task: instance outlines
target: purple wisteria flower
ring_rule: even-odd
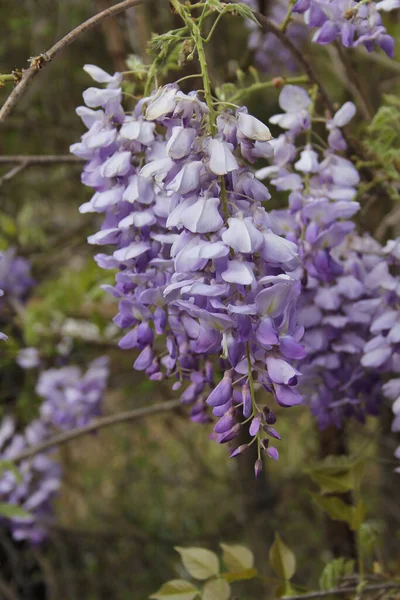
[[[289,49],[272,33],[263,31],[258,24],[251,20],[247,20],[246,24],[250,32],[248,43],[248,47],[254,54],[254,58],[259,69],[264,72],[275,75],[282,75],[282,71],[288,71],[293,72],[298,69],[298,65]],[[299,48],[305,42],[307,35],[307,28],[299,17],[290,22],[287,27],[286,34],[291,41]],[[266,16],[275,24],[279,25],[283,22],[288,9],[288,4],[286,0],[277,0],[268,5],[268,12]],[[254,10],[258,10],[258,4],[256,0],[244,0],[244,2]]]
[[[79,367],[70,366],[45,370],[40,374],[36,388],[37,394],[45,399],[40,408],[40,417],[42,422],[51,424],[54,428],[69,429],[83,426],[102,413],[102,403],[109,373],[109,358],[105,356],[92,361],[84,374]]]
[[[271,117],[271,122],[279,125],[287,131],[271,142],[275,149],[273,164],[259,171],[257,177],[269,177],[277,189],[289,191],[289,209],[275,212],[271,214],[289,241],[296,241],[299,247],[301,266],[297,274],[302,283],[298,318],[305,331],[303,354],[293,354],[291,358],[299,358],[298,368],[304,375],[301,381],[301,389],[322,429],[332,424],[341,427],[345,418],[354,417],[363,422],[366,414],[377,414],[382,395],[381,390],[382,383],[379,374],[363,366],[362,359],[365,347],[369,341],[372,313],[367,314],[367,309],[374,312],[378,293],[370,285],[371,273],[382,261],[382,249],[369,238],[359,238],[353,234],[354,223],[348,220],[360,209],[355,199],[359,176],[352,163],[340,154],[347,148],[341,130],[355,115],[355,106],[348,101],[326,122],[327,142],[325,149],[315,149],[310,141],[299,152],[296,147],[297,136],[309,131],[312,126],[311,99],[304,89],[288,85],[281,90],[279,102],[285,113]]]
[[[22,301],[25,299],[30,289],[34,286],[35,282],[31,274],[31,266],[29,261],[25,258],[16,256],[16,251],[13,247],[4,252],[0,264],[0,287],[8,298],[13,298]]]
[[[92,199],[81,207],[81,212],[104,213],[102,229],[89,238],[89,243],[114,246],[113,254],[98,254],[95,259],[102,268],[117,268],[116,286],[106,288],[119,299],[119,312],[115,319],[117,325],[128,330],[120,342],[120,348],[139,350],[133,368],[145,371],[151,380],[172,379],[174,389],[182,388],[181,401],[191,405],[191,419],[204,423],[209,420],[207,403],[219,419],[213,436],[221,443],[234,439],[240,429],[242,416],[257,418],[261,425],[254,437],[268,449],[269,422],[275,418],[270,408],[259,409],[253,394],[254,386],[263,388],[272,393],[281,406],[291,406],[302,402],[296,387],[299,374],[290,364],[303,332],[296,322],[296,305],[301,283],[291,275],[300,262],[295,242],[282,237],[262,204],[271,197],[266,187],[257,180],[247,164],[272,155],[271,136],[268,127],[241,108],[235,113],[229,110],[220,111],[213,127],[208,108],[195,91],[186,95],[171,83],[139,101],[132,113],[124,114],[116,87],[110,101],[107,89],[90,92],[97,99],[96,112],[84,107],[77,109],[89,131],[70,150],[87,160],[81,181],[95,190]],[[155,340],[162,336],[164,350]],[[270,449],[268,456],[278,456]]]
[[[351,0],[297,0],[293,9],[294,13],[304,14],[304,19],[310,28],[316,28],[313,38],[314,42],[324,45],[338,40],[346,47],[355,47],[363,45],[369,52],[373,50],[375,44],[384,50],[389,57],[393,58],[395,45],[393,37],[388,34],[383,24],[380,12],[392,10],[398,8],[398,0],[364,4]]]
[[[61,470],[58,464],[46,454],[42,453],[23,461],[18,466],[19,476],[13,471],[5,468],[0,475],[0,498],[1,502],[19,506],[30,515],[26,517],[13,517],[7,520],[10,526],[14,540],[28,540],[35,544],[41,542],[46,536],[46,528],[44,521],[52,517],[52,503],[61,485]],[[0,443],[1,459],[11,461],[29,446],[33,446],[45,440],[49,434],[48,427],[39,419],[32,421],[23,433],[17,432],[14,420],[10,417],[4,417],[0,426]]]
[[[24,369],[32,369],[38,367],[40,364],[40,355],[38,349],[31,347],[26,347],[28,348],[23,348],[19,351],[17,356],[16,361],[19,366]]]
[[[69,429],[85,425],[101,413],[105,389],[109,372],[107,357],[100,357],[89,364],[87,371],[83,374],[78,367],[66,367],[59,369],[50,369],[41,373],[37,386],[37,393],[45,398],[39,410],[39,417],[30,423],[23,432],[19,432],[12,417],[4,417],[0,425],[0,458],[4,461],[12,461],[22,452],[50,438],[53,434],[54,428]],[[13,517],[6,520],[10,525],[13,537],[17,540],[28,540],[35,544],[41,542],[47,535],[46,522],[53,517],[53,501],[61,485],[61,469],[57,462],[45,451],[17,464],[20,477],[15,471],[5,468],[0,475],[0,502],[18,506],[30,514],[26,517]],[[29,352],[22,360],[24,368],[30,368],[36,356],[32,348],[28,348]]]
[[[340,428],[350,416],[364,422],[366,415],[377,415],[384,396],[393,401],[393,432],[400,431],[400,379],[396,376],[400,371],[400,286],[397,272],[400,261],[400,240],[390,240],[384,248],[367,234],[361,237],[354,233],[354,223],[348,221],[360,208],[355,199],[359,176],[352,163],[340,154],[346,150],[346,143],[340,129],[354,117],[356,107],[350,102],[345,103],[327,123],[327,146],[323,151],[319,143],[317,151],[310,142],[299,152],[296,147],[296,139],[299,134],[310,130],[312,121],[307,112],[312,103],[303,89],[287,86],[281,91],[280,104],[285,113],[272,117],[271,121],[287,131],[271,142],[274,147],[274,164],[257,172],[260,178],[270,177],[272,185],[289,192],[289,209],[273,212],[271,216],[289,240],[298,242],[301,265],[297,274],[303,285],[299,302],[298,319],[304,328],[304,355],[291,356],[299,359],[297,367],[303,373],[300,388],[321,428],[333,425]],[[389,375],[393,378],[383,384]]]

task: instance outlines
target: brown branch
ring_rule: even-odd
[[[325,88],[319,79],[314,70],[303,54],[281,29],[261,13],[254,12],[255,16],[260,23],[262,28],[274,34],[290,51],[295,60],[301,65],[311,81],[313,81],[318,87],[319,93],[325,105],[330,111],[332,114],[335,112],[333,104]]]
[[[80,164],[84,160],[76,156],[70,155],[0,155],[0,164],[20,163],[25,166],[31,165],[50,164],[75,163]]]
[[[179,407],[181,404],[179,400],[171,400],[169,401],[160,403],[145,407],[119,413],[97,419],[83,427],[61,433],[37,445],[27,449],[11,459],[13,462],[17,463],[34,456],[42,452],[61,445],[80,437],[99,430],[100,429],[153,415],[171,411]]]
[[[57,54],[73,43],[80,35],[90,30],[99,24],[105,19],[119,14],[127,10],[150,0],[125,0],[102,11],[81,24],[66,35],[47,51],[41,55],[31,60],[31,65],[28,69],[24,70],[20,81],[13,90],[0,110],[0,124],[4,121],[18,102],[36,75],[46,66],[48,62],[55,58]]]
[[[333,104],[325,88],[319,79],[314,70],[304,55],[288,37],[285,32],[281,30],[279,26],[275,24],[263,14],[257,11],[253,11],[253,13],[263,29],[275,35],[289,50],[295,59],[303,68],[310,80],[318,86],[319,93],[325,105],[332,114],[335,112]],[[227,0],[229,2],[234,4],[237,0]]]
[[[1,177],[0,178],[0,187],[5,182],[10,180],[23,170],[26,166],[26,163],[21,161],[20,163],[15,166],[3,176]]]
[[[346,587],[344,588],[336,588],[329,590],[312,592],[299,595],[287,596],[283,596],[280,600],[306,600],[336,595],[345,595],[349,593],[353,593],[358,591],[358,587]],[[400,583],[395,583],[391,583],[368,585],[362,588],[362,593],[365,593],[383,590],[398,589],[400,588]]]

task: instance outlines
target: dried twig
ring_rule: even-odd
[[[24,70],[20,81],[15,87],[0,110],[0,123],[4,121],[18,102],[36,75],[59,53],[74,42],[79,36],[95,27],[105,19],[119,14],[129,9],[151,0],[125,0],[102,11],[81,24],[70,32],[60,40],[46,52],[30,60],[30,67]]]
[[[319,79],[313,68],[304,55],[288,37],[285,32],[281,30],[279,26],[274,23],[260,12],[254,11],[252,12],[264,30],[268,31],[277,37],[288,49],[291,53],[293,57],[303,68],[309,79],[317,85],[322,101],[332,114],[335,112],[333,104],[325,88]],[[234,3],[238,0],[226,0],[231,3]]]
[[[153,405],[119,413],[96,419],[86,426],[61,433],[37,445],[25,450],[12,459],[13,463],[17,463],[34,456],[44,451],[69,442],[70,441],[103,428],[153,415],[171,411],[179,407],[181,403],[179,400],[172,400]]]
[[[284,596],[281,600],[311,600],[311,599],[337,595],[345,595],[351,593],[357,592],[357,587],[352,587],[336,588],[329,590],[312,592],[299,595],[288,596]],[[391,582],[393,583],[387,583],[368,585],[363,588],[362,592],[365,593],[377,591],[389,590],[394,589],[400,589],[400,583]]]
[[[10,180],[23,170],[27,165],[26,162],[21,162],[11,169],[4,175],[0,178],[0,187],[5,182]]]
[[[82,163],[84,159],[71,155],[2,155],[0,158],[0,165],[3,164],[22,163],[24,166],[33,165],[58,164],[67,163]]]

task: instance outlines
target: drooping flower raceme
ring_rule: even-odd
[[[289,192],[289,209],[272,213],[289,240],[296,240],[299,246],[301,265],[298,275],[302,282],[302,292],[299,304],[299,321],[305,328],[304,342],[306,355],[297,365],[304,375],[301,388],[321,429],[333,424],[341,428],[344,419],[353,416],[363,421],[366,414],[377,414],[381,396],[381,381],[378,375],[364,368],[361,362],[365,345],[370,337],[371,316],[366,314],[366,307],[377,302],[377,292],[371,285],[370,273],[382,260],[381,248],[370,239],[354,237],[354,223],[348,220],[360,209],[355,199],[359,176],[352,163],[340,154],[347,149],[341,129],[355,115],[355,106],[348,101],[331,119],[326,121],[327,141],[325,150],[313,148],[311,132],[313,112],[312,99],[303,88],[288,85],[283,88],[280,95],[280,106],[284,112],[271,118],[271,122],[287,130],[273,142],[275,151],[273,164],[257,173],[259,177],[269,177],[278,190]],[[305,134],[308,141],[300,152],[296,145],[297,137]]]
[[[109,373],[109,359],[105,356],[97,359],[90,364],[86,372],[82,374],[81,368],[74,366],[69,366],[45,370],[40,374],[36,388],[37,394],[45,399],[40,408],[40,417],[42,421],[60,429],[70,429],[83,426],[102,413],[102,403]]]
[[[0,426],[0,445],[1,459],[12,461],[22,452],[52,437],[54,429],[71,429],[85,425],[101,413],[105,389],[109,371],[107,357],[101,357],[91,362],[86,372],[82,374],[78,367],[66,367],[44,371],[40,375],[37,387],[37,393],[45,398],[40,408],[39,417],[30,423],[22,433],[18,432],[14,420],[10,417],[4,417]],[[17,465],[19,476],[12,470],[4,469],[0,476],[0,501],[20,507],[30,514],[26,517],[13,517],[7,520],[11,528],[13,536],[17,541],[27,539],[34,543],[41,542],[46,536],[46,521],[52,518],[53,508],[52,504],[61,484],[62,473],[59,464],[45,452],[41,452],[31,458],[24,460]]]
[[[305,21],[310,28],[315,28],[313,39],[316,43],[325,45],[338,40],[346,47],[356,47],[362,45],[370,52],[374,49],[375,44],[384,50],[389,57],[393,59],[394,49],[394,39],[387,32],[383,24],[381,16],[381,11],[390,11],[399,7],[399,1],[390,2],[386,0],[377,3],[371,2],[364,4],[351,0],[297,0],[292,12],[303,14]]]
[[[298,64],[293,58],[291,51],[271,32],[266,32],[256,23],[249,19],[246,23],[250,31],[248,42],[249,49],[254,53],[254,58],[260,70],[269,74],[276,75],[282,75],[282,71],[296,71],[298,68]],[[301,18],[299,17],[290,21],[286,30],[287,36],[298,48],[304,43],[307,35],[307,28]],[[288,8],[287,0],[278,0],[268,5],[268,17],[274,24],[279,25],[283,22]],[[243,0],[254,10],[258,10],[258,4],[256,0]]]
[[[92,199],[81,207],[81,212],[97,212],[106,215],[101,229],[89,238],[89,243],[117,246],[112,255],[100,254],[95,258],[102,268],[118,268],[115,287],[110,290],[119,300],[119,312],[114,321],[128,331],[119,344],[124,349],[136,348],[141,352],[133,365],[136,369],[145,371],[151,380],[172,379],[174,390],[185,386],[181,400],[192,405],[191,416],[194,421],[207,421],[206,403],[219,419],[215,427],[215,438],[222,443],[237,436],[241,414],[250,421],[250,432],[274,459],[278,456],[267,440],[275,418],[269,407],[262,410],[255,402],[254,384],[259,384],[272,393],[281,406],[291,406],[302,402],[296,387],[299,374],[290,362],[303,352],[299,342],[303,332],[296,324],[296,303],[301,283],[290,276],[299,264],[297,245],[276,233],[274,224],[261,204],[270,197],[267,189],[245,164],[271,155],[270,133],[267,127],[243,109],[218,113],[215,128],[207,106],[194,91],[186,96],[176,85],[167,85],[139,102],[133,112],[125,114],[121,107],[121,92],[118,88],[90,89],[83,94],[87,107],[77,109],[89,131],[70,150],[87,161],[82,177],[83,182],[96,190]],[[215,362],[225,375],[216,385]],[[161,336],[165,344],[163,350],[155,340]]]
[[[7,296],[7,297],[23,301],[30,289],[34,286],[35,282],[31,274],[31,266],[29,261],[22,257],[16,256],[16,252],[14,248],[11,248],[2,254],[3,257],[0,263],[0,287]]]
[[[382,20],[381,14],[400,8],[400,0],[384,0],[377,2],[360,3],[353,0],[298,0],[294,4],[286,30],[287,37],[298,47],[305,42],[307,26],[314,31],[312,41],[321,45],[331,44],[337,40],[346,48],[363,46],[370,52],[378,45],[389,57],[393,59],[395,42],[392,36],[388,34]],[[288,49],[270,32],[265,33],[255,22],[248,20],[248,26],[251,31],[249,38],[249,47],[254,53],[255,60],[261,70],[274,74],[281,74],[283,69],[294,71],[298,66]],[[269,8],[268,18],[279,26],[283,23],[289,8],[289,0],[276,0]],[[244,0],[254,10],[258,10],[257,0]]]
[[[52,502],[60,487],[61,481],[61,470],[58,464],[45,453],[42,453],[23,461],[18,466],[19,476],[15,471],[4,469],[0,477],[0,498],[2,502],[18,506],[26,511],[31,516],[15,517],[6,520],[9,525],[15,540],[29,540],[33,543],[40,543],[46,536],[46,529],[45,520],[51,518],[52,512]],[[17,433],[14,420],[10,417],[5,417],[0,426],[0,441],[1,459],[11,461],[29,446],[33,446],[45,440],[49,434],[48,427],[39,419],[32,421],[23,433]]]

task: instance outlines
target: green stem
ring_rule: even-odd
[[[196,47],[203,81],[204,88],[205,100],[209,110],[210,127],[212,136],[216,133],[216,114],[213,107],[210,79],[209,80],[207,61],[203,41],[199,27],[191,18],[190,14],[186,8],[181,4],[179,0],[171,0],[171,4],[188,27]]]
[[[153,80],[156,75],[158,67],[158,63],[157,59],[155,60],[154,60],[149,70],[144,91],[144,95],[145,97],[149,96],[151,91],[151,87]]]
[[[204,43],[208,43],[212,37],[213,34],[220,20],[225,13],[225,11],[222,11],[215,20],[207,37],[208,38],[203,39]]]
[[[2,84],[10,81],[15,82],[16,80],[15,76],[12,74],[0,74],[0,84]]]
[[[221,194],[221,199],[223,211],[224,213],[225,221],[226,223],[229,217],[229,211],[227,197],[225,182],[224,176],[222,175],[220,176]]]
[[[254,383],[252,373],[252,367],[250,353],[249,343],[247,341],[246,345],[246,349],[247,363],[248,373],[249,387],[252,400],[253,411],[257,412],[257,407],[255,397]]]
[[[290,22],[292,15],[293,7],[295,3],[295,0],[290,0],[288,10],[283,21],[280,26],[280,29],[284,34]]]
[[[246,89],[240,90],[229,100],[232,102],[234,102],[242,98],[255,92],[263,90],[269,88],[276,87],[276,80],[268,80],[270,81],[258,82],[253,84],[247,87]],[[307,83],[309,80],[308,76],[297,76],[299,77],[287,78],[282,78],[283,84],[290,84]]]

